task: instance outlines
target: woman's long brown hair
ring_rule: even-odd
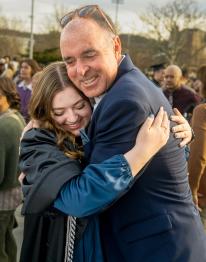
[[[7,100],[11,109],[15,109],[19,111],[20,111],[20,98],[18,93],[16,89],[16,87],[12,80],[5,77],[1,77],[3,78],[0,78],[0,94],[6,97]]]
[[[44,68],[35,80],[35,84],[33,88],[32,96],[30,102],[29,109],[31,118],[40,121],[40,127],[54,131],[57,137],[57,144],[61,150],[63,150],[67,156],[77,159],[82,157],[83,154],[81,149],[80,149],[75,142],[75,137],[70,133],[64,130],[53,120],[52,115],[52,102],[55,94],[67,88],[74,88],[84,99],[88,100],[73,84],[69,79],[67,73],[66,67],[64,62],[56,62],[51,64]],[[73,150],[67,148],[64,142],[69,140],[74,146]]]

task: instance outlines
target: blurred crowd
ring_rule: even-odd
[[[168,99],[172,107],[178,108],[181,113],[189,120],[191,118],[193,110],[198,103],[204,102],[205,97],[205,93],[204,89],[206,73],[206,65],[202,65],[195,71],[190,72],[185,68],[181,68],[177,65],[170,65],[166,66],[163,62],[159,64],[151,65],[151,71],[149,76],[156,86],[162,89],[165,95]]]
[[[196,72],[188,72],[185,67],[182,69],[176,65],[170,65],[166,66],[162,62],[161,64],[153,65],[151,79],[153,81],[157,88],[161,88],[173,108],[177,108],[188,120],[194,132],[195,138],[189,147],[188,166],[189,178],[190,186],[195,204],[198,206],[205,229],[206,229],[206,64],[200,66]]]
[[[41,70],[41,66],[38,63],[38,62],[33,59],[26,58],[19,61],[14,57],[12,60],[10,56],[5,56],[1,58],[0,59],[0,78],[5,77],[6,77],[12,80],[16,86],[17,92],[18,93],[20,97],[21,105],[20,111],[24,118],[27,123],[29,119],[28,108],[28,104],[31,96],[32,86],[32,78],[37,72]]]

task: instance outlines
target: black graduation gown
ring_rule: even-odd
[[[67,216],[52,207],[52,203],[56,198],[63,184],[73,177],[81,174],[81,167],[79,161],[65,157],[64,153],[57,148],[56,143],[56,138],[54,134],[42,129],[32,129],[26,133],[21,143],[20,158],[20,165],[21,171],[27,175],[23,181],[22,189],[25,197],[22,212],[25,217],[24,224],[24,236],[20,258],[20,262],[59,262],[64,261],[66,232],[66,228]],[[86,220],[78,221],[78,238],[81,234],[86,225]],[[27,166],[24,166],[24,160],[27,159]]]

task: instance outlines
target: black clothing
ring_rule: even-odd
[[[25,198],[22,210],[22,214],[25,216],[24,233],[24,238],[21,253],[20,262],[58,262],[64,260],[66,242],[67,216],[56,209],[52,207],[53,202],[57,197],[58,193],[65,182],[78,175],[81,174],[81,167],[79,161],[65,157],[65,155],[56,145],[56,138],[54,134],[42,129],[30,129],[25,135],[22,141],[22,147],[20,157],[20,168],[24,173],[28,175],[24,178],[22,187]],[[77,231],[76,237],[80,238],[86,226],[87,221],[78,219],[76,231]],[[74,146],[70,143],[69,145],[70,149]],[[24,160],[26,160],[27,166],[24,166]],[[56,170],[58,170],[58,177],[56,174]]]

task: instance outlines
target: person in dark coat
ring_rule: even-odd
[[[167,115],[162,108],[156,118],[149,116],[137,138],[136,146],[125,155],[117,155],[98,165],[89,165],[82,171],[83,164],[81,144],[75,139],[80,133],[80,128],[86,127],[91,117],[91,109],[89,101],[73,85],[68,78],[64,62],[50,64],[38,75],[30,105],[30,111],[33,119],[38,120],[39,128],[34,128],[25,133],[21,142],[20,159],[20,168],[26,175],[23,180],[22,186],[25,198],[22,211],[25,217],[24,236],[20,260],[21,262],[78,261],[103,261],[103,258],[99,233],[98,218],[94,219],[91,215],[101,211],[123,194],[132,186],[134,178],[149,160],[166,142],[169,136],[169,125]],[[67,196],[67,204],[70,203],[69,217],[56,209],[53,204],[58,193],[65,183],[72,193]],[[85,212],[85,217],[81,219],[74,217],[79,212]],[[88,249],[84,246],[88,244],[88,240],[93,241],[93,246]],[[80,240],[83,233],[85,244]],[[155,137],[157,143],[152,143]]]
[[[96,5],[88,5],[71,11],[62,18],[61,23],[63,27],[60,40],[61,53],[67,67],[67,72],[70,79],[87,97],[94,98],[95,102],[95,110],[87,134],[89,139],[85,147],[85,155],[88,163],[94,164],[99,163],[116,154],[124,153],[134,145],[136,133],[150,113],[156,114],[162,104],[170,116],[172,113],[172,109],[163,93],[137,68],[133,64],[129,56],[121,54],[121,42],[109,17]],[[192,200],[187,173],[187,165],[185,157],[184,148],[179,147],[179,142],[171,135],[167,143],[152,159],[142,174],[135,182],[132,188],[101,215],[100,219],[101,235],[103,242],[103,249],[106,261],[117,262],[122,261],[127,262],[140,261],[151,262],[164,261],[199,262],[206,261],[206,239],[198,211]],[[62,211],[66,211],[68,207],[58,204]],[[172,123],[171,128],[175,128]]]
[[[182,84],[182,72],[180,68],[178,66],[174,65],[169,65],[165,70],[165,74],[164,93],[165,95],[171,105],[171,106],[176,108],[189,120],[190,120],[194,108],[201,102],[201,98],[190,88],[185,85]]]
[[[153,75],[152,76],[152,81],[156,86],[161,88],[162,87],[163,87],[164,80],[165,68],[165,64],[163,63],[158,63],[160,64],[155,64],[151,66]]]

